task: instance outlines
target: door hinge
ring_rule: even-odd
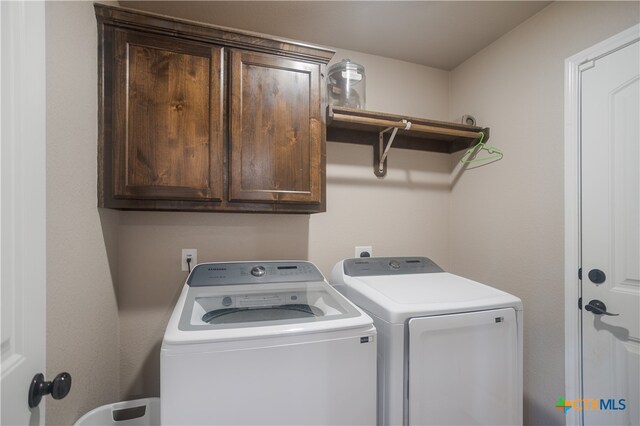
[[[579,280],[582,280],[582,268],[579,268],[578,272],[578,276]]]
[[[581,311],[582,309],[582,300],[581,296],[578,300],[578,307]]]
[[[579,71],[582,72],[586,71],[595,67],[596,65],[596,61],[594,60],[587,60],[579,65]]]

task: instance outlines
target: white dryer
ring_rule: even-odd
[[[345,259],[336,265],[332,273],[332,284],[373,318],[378,332],[378,425],[522,425],[522,302],[516,297],[491,287],[445,272],[432,261],[423,257],[380,258]]]
[[[167,326],[161,350],[161,423],[167,425],[286,425],[320,424],[324,425],[371,424],[376,420],[376,364],[375,329],[370,318],[330,286],[315,266],[308,262],[294,261],[290,262],[249,262],[207,263],[196,266],[190,274]]]

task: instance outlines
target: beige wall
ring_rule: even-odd
[[[96,27],[92,4],[84,2],[47,3],[47,125],[48,277],[47,376],[66,370],[73,375],[73,390],[65,400],[48,403],[48,424],[69,424],[94,407],[122,399],[159,394],[158,351],[164,328],[186,274],[179,270],[180,248],[198,248],[200,261],[256,259],[310,258],[328,274],[335,261],[352,255],[354,244],[373,244],[376,253],[432,253],[440,262],[447,263],[446,227],[441,226],[448,216],[447,181],[447,155],[394,150],[389,161],[389,177],[383,181],[374,177],[371,167],[371,148],[332,143],[328,147],[328,213],[315,215],[196,214],[184,213],[122,212],[96,209],[97,78]],[[369,108],[445,120],[448,110],[448,73],[399,61],[342,51],[335,58],[349,57],[367,66],[369,83]],[[430,239],[415,239],[416,232],[429,232]],[[410,224],[418,219],[417,229]],[[406,206],[400,212],[396,205]]]
[[[168,320],[188,273],[180,271],[181,248],[197,248],[199,262],[214,261],[264,259],[289,259],[307,258],[308,215],[281,215],[226,214],[159,212],[122,212],[122,222],[119,229],[119,292],[121,355],[121,399],[159,395],[159,354],[161,341]]]
[[[355,244],[372,244],[377,254],[430,254],[445,265],[448,261],[446,225],[449,214],[448,191],[448,155],[394,150],[389,161],[389,176],[384,180],[377,180],[372,171],[372,148],[329,142],[327,149],[327,213],[311,215],[200,214],[194,213],[122,212],[118,235],[121,383],[121,398],[159,395],[159,348],[166,323],[186,277],[179,264],[181,248],[197,248],[199,262],[212,261],[270,259],[310,259],[328,276],[334,263],[342,258],[352,256]],[[448,73],[426,67],[354,52],[339,51],[335,60],[348,57],[365,65],[368,79],[368,109],[445,119],[448,112]]]
[[[503,149],[506,157],[500,162],[464,173],[452,190],[450,239],[452,267],[454,272],[485,282],[517,295],[523,299],[525,311],[524,350],[525,424],[564,424],[564,415],[553,408],[558,396],[564,394],[564,361],[563,202],[564,59],[638,22],[639,3],[635,2],[556,2],[467,61],[451,73],[451,118],[467,113],[475,115],[479,123],[491,127],[491,143]]]
[[[505,160],[490,166],[462,173],[451,191],[450,182],[456,173],[448,155],[392,149],[387,179],[376,179],[372,171],[371,148],[331,142],[327,144],[327,214],[302,215],[213,214],[99,211],[96,207],[96,143],[97,133],[96,26],[91,2],[47,3],[47,246],[48,252],[47,377],[67,369],[74,377],[73,392],[64,400],[47,403],[48,424],[70,424],[91,408],[120,399],[159,394],[158,351],[164,327],[186,274],[179,270],[180,248],[198,248],[200,261],[294,258],[310,258],[327,276],[336,260],[353,255],[353,245],[373,245],[375,255],[427,255],[444,267],[522,296],[525,304],[525,389],[527,424],[560,423],[564,420],[551,406],[563,391],[562,278],[562,130],[563,58],[638,21],[637,3],[555,3],[450,73],[354,52],[339,51],[334,60],[348,57],[367,66],[367,109],[439,119],[454,119],[468,112],[493,129],[491,141],[506,151]]]
[[[64,370],[72,374],[72,390],[65,399],[58,401],[46,398],[47,425],[71,425],[80,415],[100,405],[119,400],[119,359],[118,316],[115,291],[109,260],[113,260],[117,237],[118,212],[105,211],[100,214],[96,206],[97,106],[97,40],[96,23],[91,2],[46,2],[46,42],[47,154],[47,358],[46,375],[49,380]]]
[[[355,245],[372,245],[374,255],[428,255],[446,267],[449,261],[449,247],[447,233],[449,210],[449,155],[398,149],[392,149],[389,154],[387,176],[381,180],[373,174],[373,153],[371,147],[328,142],[327,147],[327,213],[311,215],[309,226],[309,257],[328,278],[334,264],[342,258],[353,257]],[[338,50],[331,63],[348,58],[365,66],[367,82],[367,110],[447,120],[449,73],[432,68],[346,50]]]

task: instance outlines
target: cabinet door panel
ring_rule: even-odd
[[[322,125],[320,107],[320,65],[256,53],[232,51],[231,55],[230,174],[230,201],[282,202],[319,204],[322,200],[323,177],[322,172],[323,149],[322,140]]]
[[[115,198],[186,200],[219,200],[223,197],[222,71],[221,64],[223,55],[221,48],[122,31],[116,31],[116,53],[114,110],[116,122],[113,147],[114,165],[114,194]]]

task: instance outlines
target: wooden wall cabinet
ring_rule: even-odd
[[[314,213],[325,211],[325,125],[322,74],[334,52],[308,45],[125,9],[95,4],[99,35],[99,103],[98,202],[100,207],[142,210]]]
[[[322,102],[319,65],[251,52],[233,50],[231,55],[230,156],[230,201],[280,202],[321,204],[323,200],[322,176],[324,172],[323,159],[323,136],[324,128],[320,109],[314,107]]]

